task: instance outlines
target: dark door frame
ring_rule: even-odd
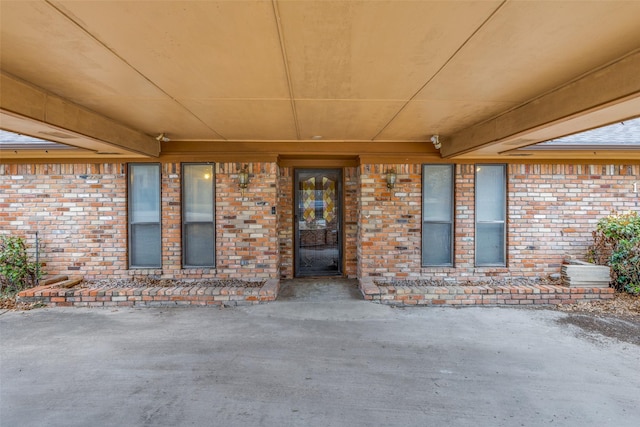
[[[344,256],[344,168],[340,167],[298,167],[294,168],[293,191],[293,236],[294,234],[293,245],[294,269],[293,273],[294,277],[340,277],[344,276],[345,267]],[[327,272],[326,274],[300,274],[300,233],[298,219],[299,209],[299,177],[301,173],[310,172],[322,173],[330,171],[338,174],[336,193],[336,201],[338,228],[337,238],[338,260],[338,271],[334,273]]]

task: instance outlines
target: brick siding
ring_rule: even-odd
[[[80,274],[96,277],[120,276],[126,274],[127,256],[127,233],[125,164],[37,164],[33,165],[0,165],[0,230],[25,238],[33,253],[35,246],[35,235],[37,231],[40,242],[40,258],[45,270],[55,273]]]
[[[180,163],[166,163],[162,165],[162,269],[128,269],[127,234],[126,164],[48,164],[0,165],[0,231],[23,236],[34,251],[36,230],[40,241],[40,253],[43,270],[51,274],[83,275],[87,279],[122,278],[133,276],[149,276],[179,279],[208,278],[253,280],[278,277],[279,261],[276,228],[276,215],[270,209],[276,205],[276,177],[277,165],[273,163],[255,163],[249,165],[251,180],[249,188],[242,194],[237,183],[237,173],[242,168],[240,164],[216,164],[216,268],[196,268],[182,269],[181,230]]]
[[[639,181],[640,165],[551,165],[513,164],[508,166],[507,203],[507,267],[476,268],[474,264],[475,254],[475,227],[474,164],[460,164],[456,166],[455,193],[455,268],[421,267],[421,165],[361,165],[360,193],[359,277],[373,277],[378,281],[406,279],[450,278],[475,281],[495,277],[540,277],[559,272],[563,260],[568,257],[584,260],[598,220],[614,211],[640,210],[637,194],[633,193],[633,183]],[[392,168],[397,171],[398,179],[394,190],[386,188],[385,171]]]
[[[358,273],[357,239],[359,226],[358,221],[358,200],[359,178],[359,168],[345,168],[344,173],[344,253],[345,276],[349,278],[356,278]]]
[[[84,275],[86,279],[121,278],[142,275],[181,279],[210,278],[234,278],[251,280],[293,277],[293,169],[270,163],[249,163],[251,181],[243,195],[237,184],[237,173],[243,165],[236,163],[216,163],[216,268],[181,269],[181,172],[179,163],[162,163],[162,269],[127,269],[127,222],[126,163],[93,164],[0,164],[0,233],[22,235],[33,249],[37,230],[41,244],[41,260],[50,274]],[[640,165],[582,165],[512,164],[508,166],[507,202],[508,206],[508,266],[504,268],[475,268],[474,164],[457,164],[455,170],[455,268],[422,268],[421,263],[421,165],[366,165],[344,169],[344,254],[345,276],[374,279],[378,281],[447,277],[459,280],[482,280],[488,277],[534,277],[557,273],[565,256],[584,259],[596,221],[613,211],[640,210],[637,194],[633,193],[633,183],[640,180]],[[398,175],[396,187],[390,191],[386,185],[385,172],[393,167]]]
[[[421,165],[365,165],[360,168],[360,225],[358,239],[359,277],[377,277],[393,279],[405,279],[419,275],[421,253]],[[386,180],[386,171],[393,168],[397,172],[396,187],[388,190]]]
[[[278,236],[280,255],[280,278],[292,278],[294,274],[294,242],[293,219],[293,183],[294,179],[293,168],[280,168],[279,173],[278,198]]]
[[[638,204],[638,194],[633,193],[633,183],[640,179],[640,165],[510,165],[508,171],[509,266],[512,274],[523,276],[536,275],[538,271],[547,273],[558,272],[565,256],[584,260],[589,245],[592,241],[592,233],[598,220],[616,211],[640,211]]]

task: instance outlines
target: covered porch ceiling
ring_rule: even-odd
[[[575,151],[529,150],[517,152],[517,148],[640,116],[640,1],[392,1],[297,1],[293,0],[219,1],[0,1],[0,129],[55,141],[79,148],[74,156],[64,149],[41,154],[34,150],[0,150],[0,158],[17,160],[38,157],[152,158],[209,153],[245,156],[273,155],[290,156],[372,155],[392,159],[421,156],[459,160],[480,159],[515,160],[525,154],[531,159],[577,159]],[[606,146],[580,155],[582,159],[640,159],[640,149],[610,150]],[[431,136],[439,134],[440,150],[432,144]]]

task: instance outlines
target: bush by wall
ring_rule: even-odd
[[[21,290],[36,285],[39,278],[40,267],[34,262],[30,261],[27,251],[27,247],[25,241],[20,237],[14,236],[0,235],[0,293],[4,294]]]
[[[600,220],[594,233],[594,243],[589,252],[590,260],[598,264],[611,266],[612,274],[612,284],[617,290],[624,291],[634,294],[640,294],[640,216],[636,211],[611,215]]]

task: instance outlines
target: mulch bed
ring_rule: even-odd
[[[260,288],[265,284],[266,280],[256,281],[246,281],[235,279],[186,280],[158,279],[143,277],[145,278],[123,279],[105,279],[84,281],[77,285],[76,288],[137,288],[160,287],[187,287],[191,286],[210,287],[231,287]]]
[[[46,306],[45,304],[37,302],[31,303],[17,302],[15,296],[2,296],[0,299],[0,310],[31,310],[37,308],[42,308]]]
[[[575,313],[579,313],[603,315],[610,315],[640,321],[640,295],[633,295],[626,293],[616,292],[613,299],[588,302],[584,301],[573,304],[561,304],[555,307],[560,311]]]
[[[513,286],[536,285],[554,285],[558,286],[562,285],[562,281],[560,277],[553,277],[549,276],[544,278],[527,278],[523,277],[515,278],[498,278],[479,281],[449,281],[442,279],[429,279],[409,280],[387,281],[374,281],[375,286],[392,286],[415,287],[423,287],[430,286],[435,287],[458,286]]]

